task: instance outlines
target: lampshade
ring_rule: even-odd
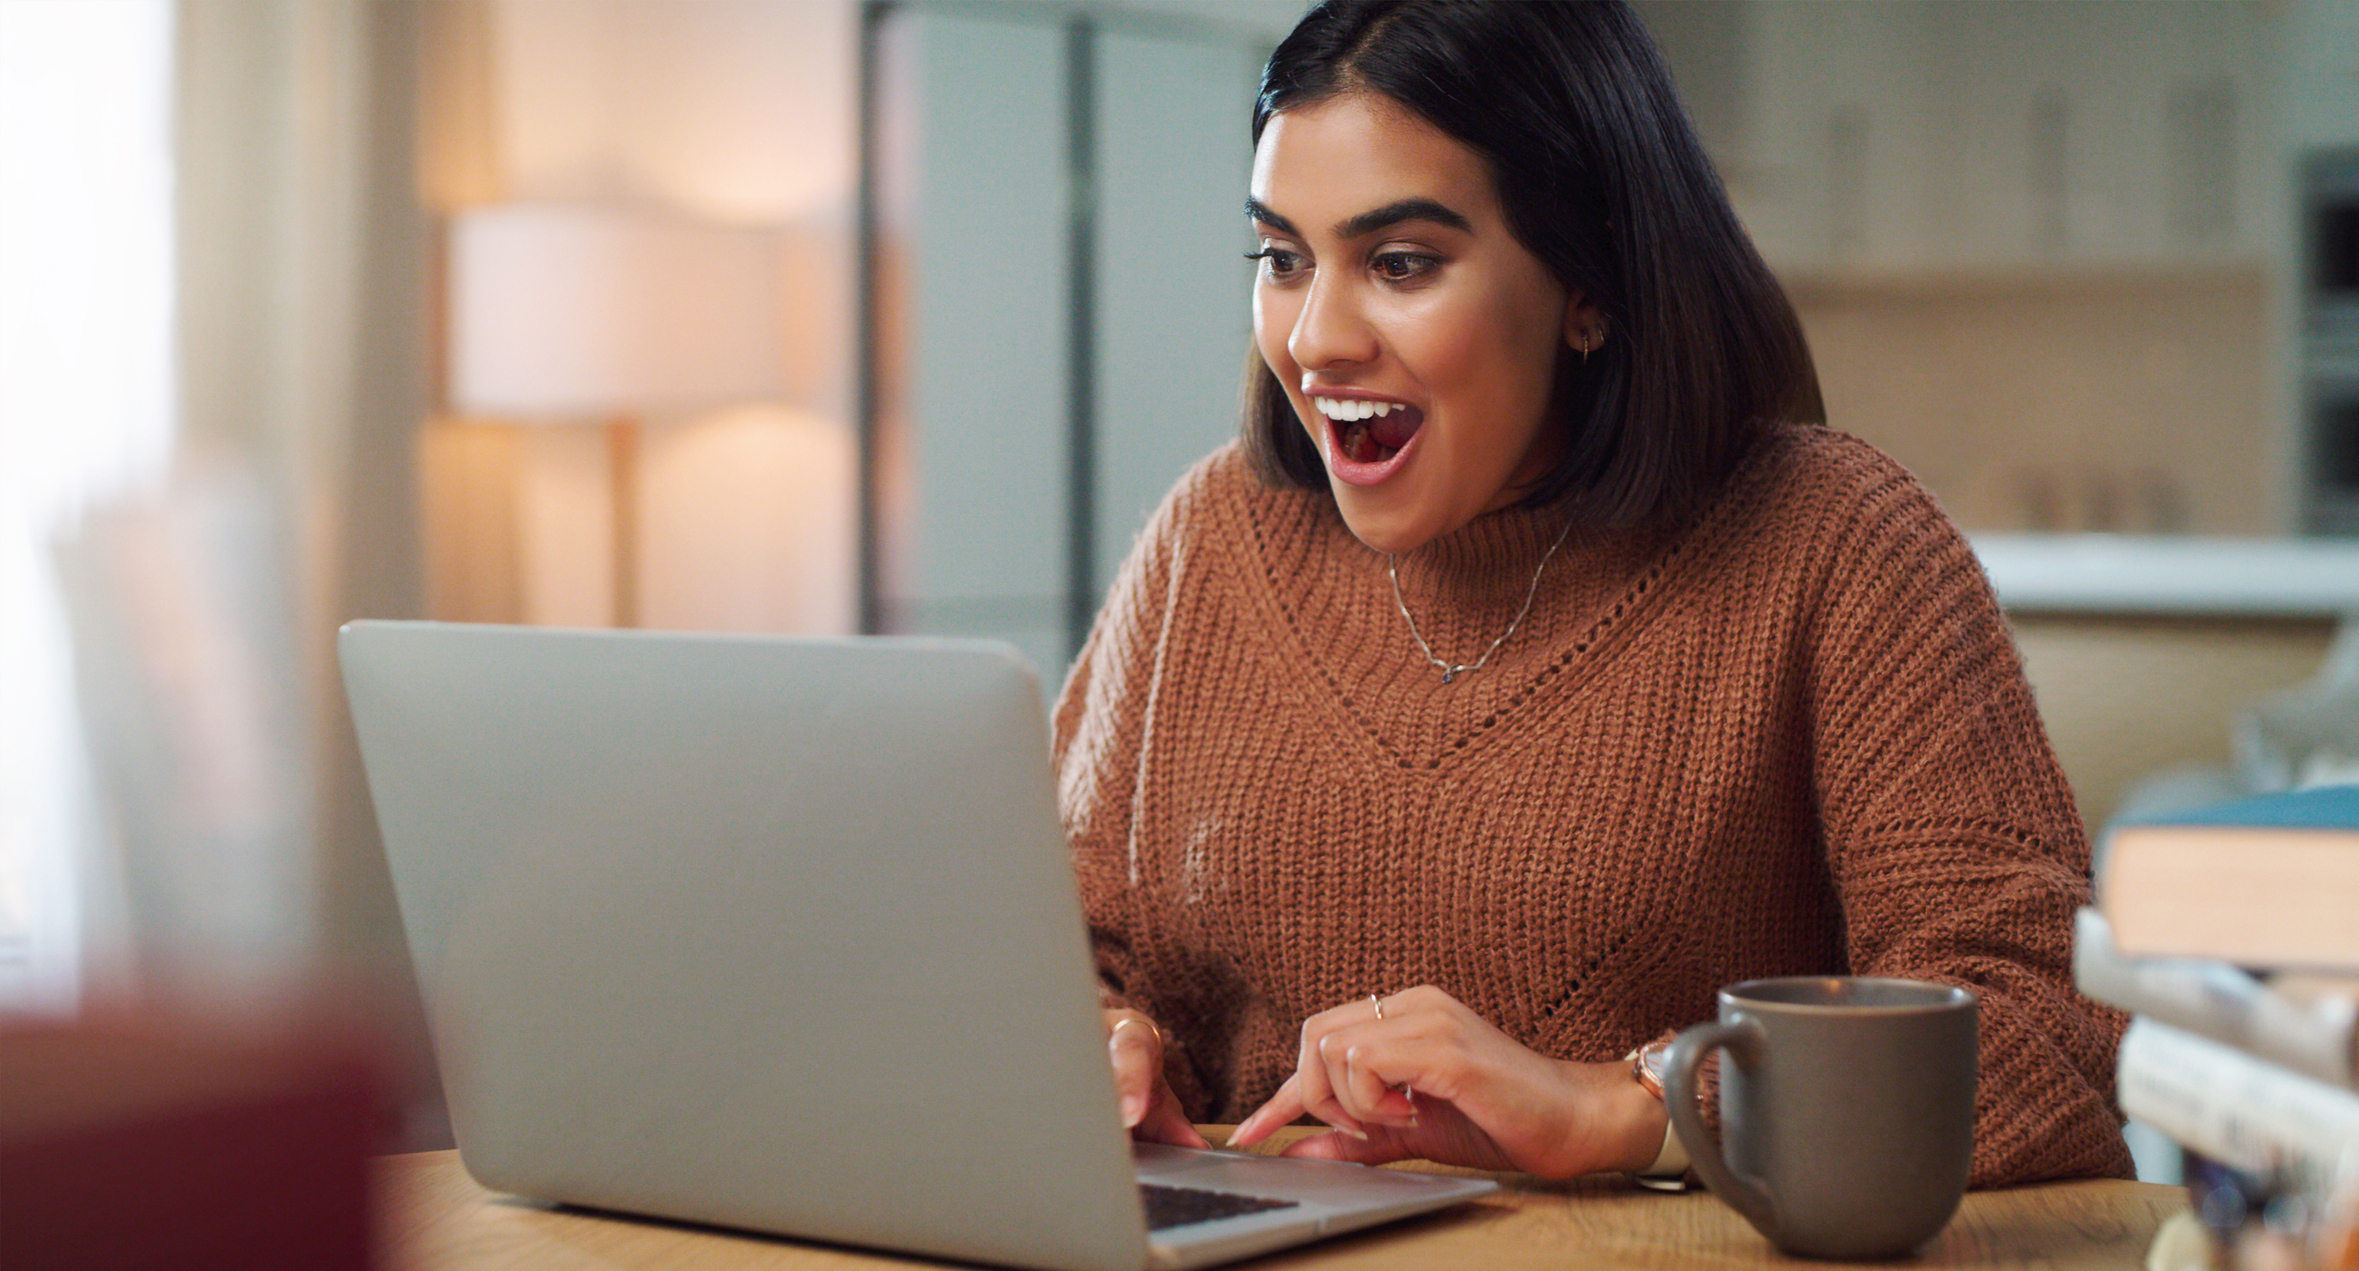
[[[715,225],[653,210],[582,204],[512,203],[467,210],[452,220],[449,252],[450,408],[463,415],[554,421],[692,411],[783,396],[785,271],[780,238],[774,231]]]

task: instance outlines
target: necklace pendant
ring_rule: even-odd
[[[1451,684],[1458,674],[1458,668],[1449,668],[1444,671],[1441,682],[1445,685]]]

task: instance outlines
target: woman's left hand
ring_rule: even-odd
[[[1284,1154],[1373,1164],[1413,1158],[1490,1170],[1518,1170],[1556,1179],[1605,1170],[1638,1170],[1653,1161],[1662,1146],[1666,1114],[1661,1104],[1631,1077],[1627,1064],[1558,1061],[1528,1049],[1437,988],[1425,986],[1385,997],[1379,1012],[1371,999],[1359,999],[1313,1016],[1302,1027],[1297,1069],[1270,1100],[1240,1123],[1229,1144],[1247,1146],[1306,1113],[1335,1128],[1292,1144]]]

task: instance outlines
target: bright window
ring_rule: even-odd
[[[74,718],[71,652],[49,562],[49,545],[92,503],[154,479],[168,457],[175,413],[172,117],[173,7],[169,0],[8,0],[0,5],[0,513],[0,1009],[24,1005],[71,1006],[79,988],[79,874],[88,784]]]

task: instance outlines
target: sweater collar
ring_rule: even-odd
[[[1540,509],[1509,508],[1479,516],[1466,525],[1398,558],[1399,578],[1405,593],[1476,604],[1522,599],[1532,587],[1534,575],[1561,534],[1564,539],[1550,570],[1567,556],[1580,556],[1596,537],[1596,532],[1576,525],[1568,529],[1569,510],[1560,506]]]

